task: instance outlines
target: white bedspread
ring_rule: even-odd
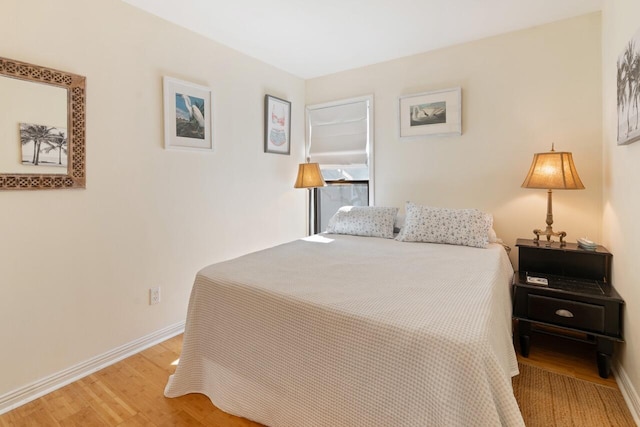
[[[307,426],[520,426],[524,424],[512,390],[511,377],[519,372],[511,338],[511,307],[509,285],[514,271],[503,248],[497,244],[485,249],[446,245],[398,242],[390,239],[336,235],[325,235],[293,242],[206,267],[196,277],[189,304],[183,350],[178,367],[165,388],[167,398],[192,393],[205,393],[219,409],[272,426],[302,427]]]

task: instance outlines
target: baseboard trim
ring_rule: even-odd
[[[0,396],[0,414],[5,413],[75,381],[113,364],[150,347],[184,332],[185,322],[183,321],[147,335],[129,343],[111,350],[86,361],[17,389]]]
[[[618,363],[614,367],[615,378],[625,401],[637,425],[640,425],[640,398],[624,368]]]

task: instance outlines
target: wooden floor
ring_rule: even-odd
[[[163,391],[169,375],[174,372],[182,345],[182,334],[82,379],[41,398],[0,416],[0,426],[192,426],[211,426],[215,427],[260,426],[250,421],[229,415],[215,408],[205,396],[196,394],[170,399],[163,397]],[[547,370],[617,388],[613,375],[605,380],[598,376],[594,347],[540,334],[534,334],[532,338],[529,359],[518,356],[520,362],[533,365]]]
[[[194,394],[172,399],[164,398],[163,391],[169,375],[174,372],[182,346],[182,335],[179,335],[36,400],[0,416],[0,426],[76,426],[80,427],[119,426],[209,426],[216,427],[259,426],[259,424],[226,414],[213,406],[209,399],[202,395]]]
[[[555,336],[539,333],[531,334],[530,355],[526,358],[521,355],[518,343],[515,344],[519,362],[538,367],[556,373],[615,388],[619,388],[612,373],[606,380],[598,375],[596,349],[594,345],[577,341],[565,339]],[[517,325],[514,325],[514,335],[517,336]]]

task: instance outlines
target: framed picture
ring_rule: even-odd
[[[628,43],[622,54],[618,57],[617,66],[617,111],[618,115],[617,128],[617,141],[618,145],[625,145],[640,140],[640,123],[639,119],[640,93],[640,73],[638,73],[638,67],[640,67],[640,30],[638,30]]]
[[[67,128],[29,123],[19,123],[21,151],[22,153],[21,159],[23,165],[27,165],[39,167],[47,166],[67,168],[68,162],[68,147]]]
[[[212,92],[209,88],[165,76],[163,80],[164,102],[165,149],[196,150],[213,151],[212,128]]]
[[[291,110],[291,102],[269,95],[265,95],[264,108],[265,118],[264,123],[264,153],[270,153],[283,154],[290,155]]]
[[[441,135],[461,135],[461,87],[421,93],[403,96],[399,98],[399,134],[401,138]]]
[[[0,108],[0,190],[86,189],[87,172],[86,163],[86,78],[80,75],[37,65],[0,57],[0,92],[4,100]]]

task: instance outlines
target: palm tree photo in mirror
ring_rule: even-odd
[[[50,166],[67,167],[67,129],[59,127],[42,125],[27,123],[20,123],[20,142],[22,146],[22,164],[26,165],[41,166]]]
[[[617,141],[619,145],[628,144],[640,140],[640,124],[639,120],[640,92],[640,29],[628,43],[623,52],[618,58],[617,65],[617,99],[618,121],[618,134]]]
[[[0,190],[86,189],[86,77],[81,75],[6,58],[0,56],[0,86],[6,96],[4,112],[0,116],[0,129],[7,138],[0,156]]]

